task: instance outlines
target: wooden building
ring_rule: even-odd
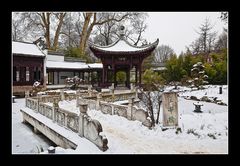
[[[12,44],[12,75],[13,93],[17,95],[23,93],[24,95],[24,91],[29,90],[31,89],[33,84],[35,81],[39,81],[43,86],[44,82],[44,68],[45,68],[44,64],[45,56],[46,56],[43,51],[36,44],[24,42],[17,42],[13,41]]]
[[[120,86],[124,86],[130,88],[130,83],[135,83],[135,85],[140,85],[141,87],[142,73],[142,64],[144,59],[149,56],[156,47],[157,46],[159,41],[158,39],[153,43],[148,45],[140,46],[136,46],[129,43],[126,39],[124,35],[124,27],[122,26],[121,28],[120,35],[119,39],[110,45],[106,46],[99,46],[92,43],[89,43],[90,50],[92,51],[95,56],[101,59],[103,65],[102,80],[100,84],[101,87],[109,87],[113,82],[115,87]],[[124,84],[119,85],[119,82],[116,77],[118,75],[118,71],[119,72],[125,73],[125,77]]]
[[[101,82],[102,68],[102,63],[94,63],[88,64],[84,61],[77,58],[65,57],[63,53],[48,51],[41,40],[38,40],[32,43],[24,42],[20,42],[12,41],[12,87],[13,95],[23,96],[25,91],[31,90],[35,81],[39,81],[41,86],[48,88],[53,88],[54,85],[59,85],[57,87],[65,87],[66,83],[65,82],[65,78],[77,76],[82,79],[84,84],[90,84],[94,86],[99,86],[99,82]]]
[[[94,86],[98,86],[98,82],[100,82],[102,70],[102,64],[100,63],[94,63],[88,64],[84,61],[78,58],[70,57],[64,57],[64,53],[54,52],[48,51],[47,59],[46,63],[47,73],[48,80],[47,78],[47,85],[64,85],[65,83],[65,79],[69,77],[72,77],[77,76],[83,80],[84,80],[84,84],[90,84]]]

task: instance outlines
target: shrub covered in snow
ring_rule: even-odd
[[[203,86],[201,85],[208,84],[208,81],[205,80],[209,77],[205,74],[204,68],[205,70],[205,66],[201,63],[203,62],[196,62],[198,63],[194,64],[192,70],[191,68],[191,73],[192,79],[188,80],[188,83],[191,84],[191,87],[197,87],[199,89],[203,89]]]
[[[33,85],[33,87],[31,91],[31,96],[35,96],[40,92],[44,90],[46,90],[40,85],[41,83],[37,81],[35,81]]]
[[[68,84],[66,85],[70,87],[70,89],[74,90],[78,88],[80,84],[80,83],[85,82],[77,76],[75,76],[71,78],[66,78],[65,83]]]

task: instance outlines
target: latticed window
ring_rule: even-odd
[[[29,81],[30,79],[29,80],[30,76],[29,67],[26,67],[26,81]]]
[[[17,82],[20,81],[20,72],[19,67],[16,67],[16,80]]]
[[[40,81],[40,77],[41,71],[40,67],[35,67],[34,70],[34,80],[36,81]]]

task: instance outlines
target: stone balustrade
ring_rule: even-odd
[[[51,119],[53,118],[53,107],[50,106],[44,103],[41,103],[40,101],[39,106],[38,112],[43,115]]]
[[[53,107],[48,104],[42,102],[40,101],[46,100],[50,101],[48,97],[44,99],[40,96],[39,97],[31,98],[26,98],[26,107],[27,107],[37,112],[50,119],[55,123],[56,123],[61,126],[65,127],[79,134],[79,136],[84,137],[91,141],[92,142],[100,149],[104,151],[108,149],[107,145],[108,141],[106,137],[103,133],[102,127],[99,121],[93,119],[88,115],[87,114],[88,104],[83,104],[82,101],[79,104],[80,113],[79,115],[77,114],[61,108],[59,108],[58,103],[60,100],[59,96],[54,97],[53,96],[51,101],[53,101]],[[93,104],[97,102],[95,101],[85,100],[92,104]],[[94,107],[96,107],[96,104],[95,105]]]
[[[33,98],[26,98],[26,104],[25,102],[26,105],[25,106],[37,112],[38,112],[38,100]]]
[[[133,106],[134,98],[130,98],[127,106],[123,105],[110,103],[102,101],[100,101],[100,109],[99,109],[102,113],[106,114],[115,115],[121,116],[126,118],[129,120],[136,120],[142,122],[143,125],[147,127],[151,127],[151,124],[150,119],[148,113],[143,109],[136,107],[138,106]]]

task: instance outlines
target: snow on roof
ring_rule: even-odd
[[[102,64],[100,63],[87,64],[82,62],[68,62],[52,61],[47,61],[46,63],[46,67],[49,68],[55,68],[70,69],[82,69],[97,68],[102,68]]]
[[[89,68],[87,64],[86,63],[76,62],[63,62],[51,61],[47,61],[46,63],[46,67],[49,68],[57,68],[72,69],[85,69]]]
[[[43,56],[41,57],[45,56],[41,50],[34,44],[32,43],[18,42],[12,41],[12,53],[15,54],[21,54],[35,56]]]
[[[102,50],[109,51],[114,51],[112,52],[117,51],[139,51],[143,49],[141,48],[139,48],[133,47],[129,45],[123,40],[119,40],[114,46],[105,48],[101,48]]]
[[[91,63],[93,64],[89,64],[87,65],[91,68],[103,68],[103,67],[102,63]]]
[[[130,44],[127,40],[123,39],[120,39],[118,40],[112,44],[107,46],[98,46],[93,44],[92,43],[90,47],[96,48],[96,49],[105,51],[118,52],[129,52],[142,51],[157,45],[159,40],[158,39],[153,43],[148,45],[142,46],[137,46]]]

